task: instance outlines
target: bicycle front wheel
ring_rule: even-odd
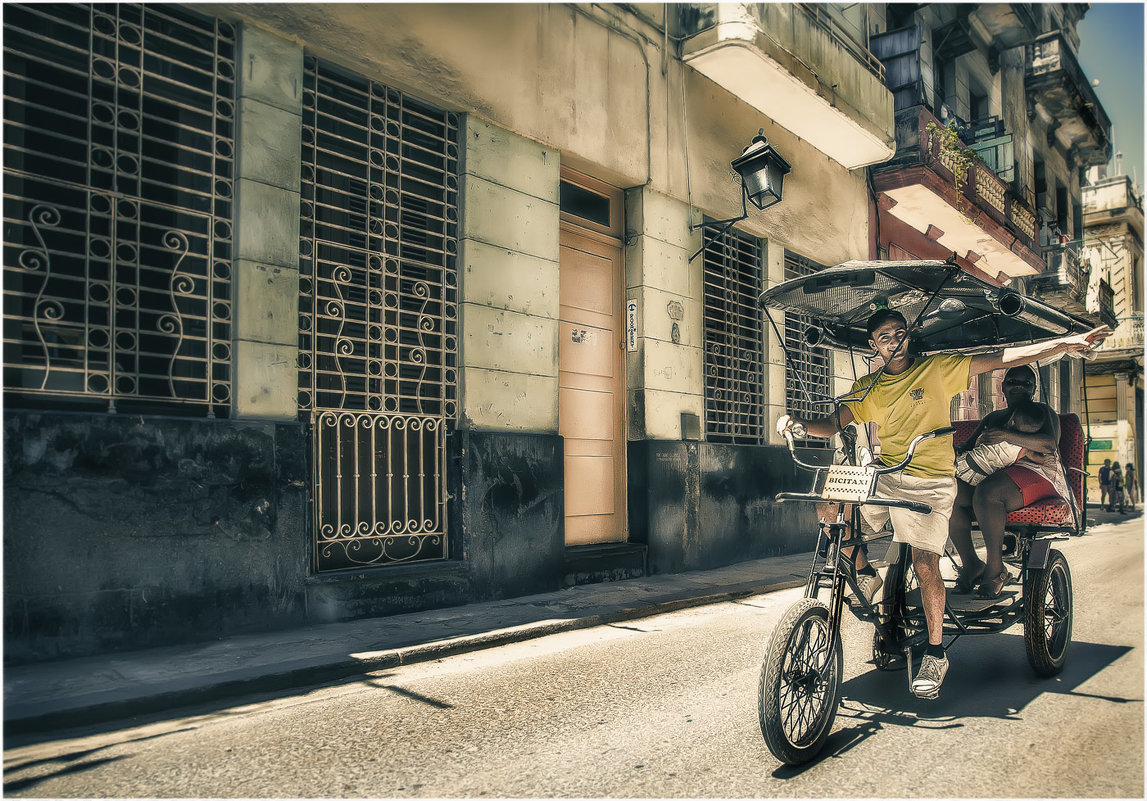
[[[770,637],[759,681],[758,696],[759,722],[766,744],[773,755],[787,764],[793,765],[807,762],[818,754],[830,732],[837,712],[843,660],[839,634],[830,630],[828,608],[818,600],[805,598],[790,607],[784,614]]]

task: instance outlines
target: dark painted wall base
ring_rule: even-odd
[[[459,432],[450,439],[450,560],[314,575],[311,566],[309,435],[303,424],[4,411],[4,477],[5,661],[15,663],[208,640],[233,634],[387,615],[551,591],[576,584],[719,566],[747,559],[811,549],[812,508],[772,503],[773,493],[800,484],[784,449],[722,446],[693,442],[641,442],[629,444],[631,543],[566,550],[563,538],[563,442],[557,435]]]
[[[447,561],[311,575],[309,439],[303,424],[5,411],[4,473],[5,661],[14,663],[207,640],[232,634],[399,613],[560,589],[565,573],[562,531],[562,442],[556,435],[459,434],[452,438],[451,559]]]
[[[102,651],[205,640],[239,632],[271,629],[305,623],[304,568],[308,561],[305,440],[301,425],[58,413],[44,414],[5,411],[4,474],[5,660],[14,661],[83,655]]]
[[[647,543],[649,573],[668,573],[717,567],[745,560],[808,551],[815,546],[815,512],[812,504],[776,503],[772,498],[780,491],[807,490],[807,474],[799,475],[786,448],[739,446],[687,441],[645,441],[629,443],[630,539]]]

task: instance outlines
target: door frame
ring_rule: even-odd
[[[617,278],[614,288],[614,298],[618,312],[618,327],[616,331],[619,346],[617,363],[618,375],[617,421],[619,425],[615,437],[621,441],[618,449],[618,468],[615,477],[615,506],[619,524],[620,540],[600,545],[617,545],[629,543],[628,473],[628,361],[624,347],[625,337],[626,282],[624,226],[624,191],[578,171],[562,166],[559,179],[608,198],[610,202],[609,225],[604,225],[562,210],[559,202],[559,242],[566,233],[617,248],[618,256]],[[559,403],[558,413],[560,430],[561,408]],[[559,292],[559,310],[562,298]]]

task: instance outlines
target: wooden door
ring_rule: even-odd
[[[612,238],[562,222],[560,266],[559,434],[564,438],[565,542],[567,546],[624,541],[626,537],[625,445],[624,315],[621,244]]]

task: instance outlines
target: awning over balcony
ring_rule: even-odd
[[[1027,46],[1025,81],[1026,92],[1033,110],[1049,127],[1049,141],[1058,139],[1065,151],[1076,150],[1082,163],[1089,165],[1100,165],[1108,162],[1112,156],[1111,123],[1064,36],[1058,31],[1043,35]]]
[[[884,84],[882,65],[865,48],[834,27],[832,20],[815,6],[796,3],[772,4],[725,3],[681,6],[679,12],[685,37],[681,56],[687,64],[850,170],[890,159],[895,151],[892,96]]]

